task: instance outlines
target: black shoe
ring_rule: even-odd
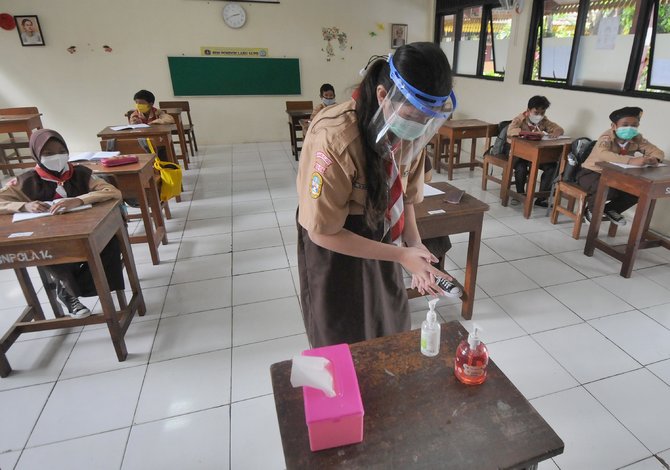
[[[617,212],[613,210],[609,210],[604,213],[606,214],[605,215],[606,219],[614,223],[615,225],[620,226],[625,226],[627,223],[626,219],[620,214]]]
[[[587,207],[585,210],[584,217],[586,220],[586,221],[590,223],[592,219],[592,214],[591,210]],[[608,219],[609,218],[605,215],[603,215],[601,219],[601,221],[607,221]],[[624,224],[625,226],[625,222],[624,220]]]
[[[78,298],[72,295],[59,283],[57,290],[57,297],[61,300],[68,310],[70,317],[79,319],[87,317],[91,315],[91,311],[85,306],[80,302]]]
[[[539,198],[535,200],[534,204],[535,206],[544,207],[544,208],[548,207],[548,203],[547,199],[541,199]]]

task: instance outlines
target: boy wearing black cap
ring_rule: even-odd
[[[550,105],[549,100],[544,96],[537,95],[530,98],[528,105],[526,110],[512,120],[507,130],[508,142],[512,143],[510,137],[518,136],[522,131],[529,132],[534,132],[548,135],[555,138],[563,135],[564,131],[562,127],[551,121],[545,116],[546,112]],[[517,159],[514,163],[514,178],[516,186],[516,191],[521,194],[525,192],[525,187],[528,176],[529,162],[522,159]],[[557,164],[553,163],[547,163],[540,166],[543,171],[540,182],[540,191],[548,191],[551,189],[552,179]],[[544,207],[548,206],[545,198],[538,198],[534,204]]]
[[[622,163],[638,166],[650,165],[655,166],[664,158],[664,152],[643,138],[638,129],[643,110],[638,107],[625,107],[612,112],[609,117],[612,122],[611,128],[599,137],[590,155],[582,165],[581,169],[577,176],[577,182],[588,193],[587,202],[586,217],[590,222],[591,214],[600,177],[601,169],[596,162],[607,162]],[[606,218],[618,225],[626,225],[626,220],[621,214],[637,203],[637,197],[616,189],[610,188],[607,196],[608,202],[605,207],[604,214]]]
[[[139,90],[134,96],[135,106],[136,110],[129,116],[129,124],[152,124],[156,125],[163,124],[174,124],[174,120],[172,116],[165,112],[154,107],[155,97],[153,93],[147,90]]]

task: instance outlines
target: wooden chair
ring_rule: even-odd
[[[100,146],[102,151],[118,151],[122,154],[138,154],[149,153],[139,140],[141,139],[115,139],[111,140],[100,140]],[[168,201],[161,201],[161,207],[167,220],[171,219],[171,213]],[[160,192],[161,179],[160,175],[157,171],[155,171],[154,178],[157,187]],[[141,214],[135,214],[133,215],[129,215],[129,218],[141,218]]]
[[[501,178],[494,176],[491,166],[493,166],[501,168],[503,172],[506,170],[509,156],[507,155],[494,155],[490,154],[490,149],[488,149],[484,154],[482,172],[482,180],[481,184],[482,190],[486,190],[488,181],[492,181],[501,185],[504,178],[504,173]],[[497,137],[502,130],[499,124],[496,134]],[[508,124],[512,121],[504,121],[500,124]]]
[[[552,208],[550,220],[551,224],[557,224],[558,214],[563,214],[574,222],[572,237],[577,240],[580,238],[580,233],[586,207],[587,192],[575,183],[563,181],[562,177],[567,163],[567,158],[561,158],[558,175],[562,175],[555,184],[554,197],[552,203]],[[608,237],[616,237],[617,225],[611,222],[608,231]],[[568,204],[565,207],[561,205],[564,198]]]
[[[190,146],[191,155],[194,155],[198,150],[196,138],[194,131],[194,126],[190,112],[190,105],[188,101],[159,101],[159,108],[180,108],[182,113],[186,113],[188,123],[183,122],[184,131],[186,138],[186,143]]]
[[[173,140],[173,146],[175,145],[181,150],[175,155],[178,161],[180,159],[183,161],[184,169],[189,170],[189,157],[186,145],[187,141],[186,132],[181,118],[182,110],[179,108],[160,108],[173,118],[176,129],[172,131],[172,136],[177,138]]]
[[[305,135],[302,128],[299,123],[300,119],[308,119],[310,116],[313,109],[313,101],[286,101],[285,103],[288,116],[288,124],[289,128],[292,152],[296,160],[298,160],[298,155],[301,148],[298,144],[303,141]],[[291,111],[306,111],[301,115],[288,113]],[[305,112],[309,109],[309,113]]]
[[[0,164],[7,165],[13,161],[18,161],[19,164],[24,164],[23,159],[29,160],[29,167],[33,167],[32,157],[28,155],[22,155],[20,150],[29,148],[29,133],[20,133],[20,136],[15,133],[7,133],[7,138],[0,141]],[[0,115],[14,115],[39,114],[38,107],[16,107],[14,108],[4,108],[0,109]],[[12,168],[3,168],[3,173],[12,176],[14,175]],[[42,128],[41,120],[37,130]]]

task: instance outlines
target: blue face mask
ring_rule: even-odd
[[[632,139],[640,133],[636,127],[628,126],[624,127],[620,127],[615,130],[617,137],[624,140],[628,140]]]
[[[409,141],[417,139],[425,133],[426,128],[424,124],[421,124],[415,121],[405,119],[398,115],[393,120],[389,126],[390,131],[401,139]]]

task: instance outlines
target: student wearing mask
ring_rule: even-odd
[[[655,166],[664,159],[664,152],[649,142],[640,134],[638,129],[643,110],[638,107],[625,107],[614,111],[609,116],[612,127],[601,135],[577,175],[577,182],[588,194],[587,200],[586,217],[590,222],[596,193],[602,169],[596,164],[600,162],[612,162],[640,166],[648,165]],[[621,214],[637,203],[638,197],[610,187],[607,196],[608,203],[604,207],[604,217],[618,225],[626,225],[626,220]]]
[[[299,269],[302,311],[308,337],[312,347],[354,342],[396,333],[410,328],[408,301],[401,268],[412,274],[412,285],[424,294],[444,295],[435,282],[435,276],[452,279],[431,265],[436,259],[420,241],[413,205],[423,200],[425,144],[453,112],[455,100],[452,90],[452,75],[447,58],[438,46],[426,42],[409,44],[400,48],[391,56],[378,59],[369,64],[356,98],[321,111],[312,123],[304,142],[297,179],[299,206],[297,216]]]
[[[121,200],[121,193],[114,186],[93,175],[91,170],[84,166],[74,166],[68,163],[68,150],[65,142],[60,134],[52,130],[41,129],[32,133],[29,143],[31,154],[36,163],[35,168],[26,172],[15,178],[0,190],[0,214],[23,212],[49,212],[56,214],[86,204],[92,204],[109,200]],[[78,296],[97,296],[88,263],[78,262],[41,267],[57,281],[56,289],[58,297],[65,305],[70,315],[75,318],[84,318],[91,314],[90,310],[81,303]],[[117,240],[114,236],[100,255],[111,291],[123,289],[124,283],[120,250]],[[54,205],[48,205],[43,201],[54,201]]]
[[[331,106],[336,104],[335,97],[335,91],[333,86],[328,83],[324,83],[320,88],[320,95],[321,103],[315,107],[310,117],[310,120],[313,120],[317,113],[326,107]]]
[[[550,103],[546,97],[537,95],[530,98],[528,102],[527,109],[512,120],[507,131],[508,142],[511,142],[511,138],[519,135],[522,131],[538,133],[548,135],[555,138],[563,135],[564,131],[562,127],[546,118],[546,111],[549,107]],[[516,192],[522,194],[526,192],[525,188],[527,180],[530,163],[521,159],[516,159],[514,163],[514,178],[516,186]],[[540,169],[543,170],[540,181],[540,191],[548,191],[551,189],[552,177],[558,164],[554,163],[540,164]],[[547,201],[543,198],[537,198],[534,204],[543,207],[547,207]]]
[[[174,120],[173,117],[165,112],[154,107],[155,97],[153,93],[147,90],[139,90],[134,96],[135,106],[135,110],[129,117],[129,124],[152,124],[156,125],[161,124],[174,124]]]

